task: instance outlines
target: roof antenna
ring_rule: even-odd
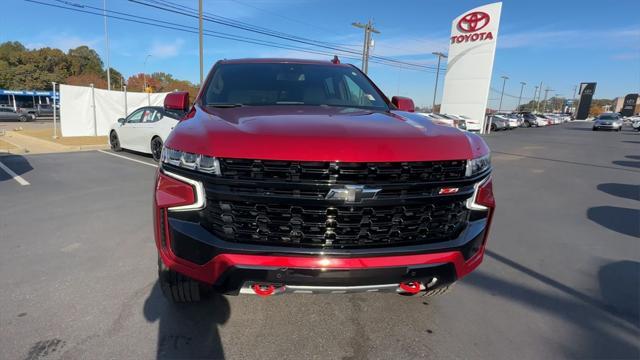
[[[330,61],[334,64],[340,64],[340,61],[337,55],[334,55],[333,59]]]

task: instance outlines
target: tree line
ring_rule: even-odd
[[[15,90],[50,90],[53,82],[72,85],[87,86],[93,83],[96,88],[107,89],[107,72],[102,60],[96,51],[87,46],[80,46],[69,50],[65,52],[59,49],[47,47],[38,49],[28,49],[18,41],[0,43],[0,88]],[[110,67],[111,90],[121,90],[123,85],[127,85],[128,91],[144,91],[145,78],[148,88],[154,92],[166,92],[176,90],[189,92],[192,100],[197,93],[197,86],[186,80],[175,79],[171,74],[160,72],[148,74],[139,73],[131,76],[125,81],[123,75],[116,69]]]

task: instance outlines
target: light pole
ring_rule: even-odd
[[[432,52],[432,54],[438,57],[437,67],[436,72],[436,76],[434,90],[432,105],[432,110],[430,111],[435,112],[435,104],[437,91],[439,76],[439,72],[441,60],[443,58],[447,58],[447,55],[444,54],[440,52]]]
[[[536,103],[536,99],[538,91],[539,86],[537,85],[536,84],[534,92],[532,108],[530,109],[533,113],[534,107],[533,109],[533,105],[536,105],[537,107]]]
[[[572,103],[570,108],[571,110],[572,115],[573,115],[576,104],[576,93],[578,86],[576,85],[574,85],[573,92]]]
[[[146,75],[145,73],[146,69],[146,65],[148,58],[152,56],[151,54],[148,54],[145,58],[143,66],[143,92],[146,92],[147,85],[146,80]]]
[[[518,111],[519,105],[520,107],[523,91],[524,87],[526,84],[526,82],[520,82],[521,86],[521,89],[519,97],[518,104],[516,108],[516,111]]]
[[[56,82],[52,82],[52,88],[53,92],[52,96],[53,104],[52,109],[53,107],[53,139],[57,139],[57,119],[56,98]]]
[[[538,97],[537,99],[535,112],[537,113],[539,109],[541,94],[543,90],[543,82],[541,81],[539,86]]]
[[[108,0],[104,0],[103,3],[103,13],[104,21],[105,41],[106,49],[107,81],[108,89],[110,92],[111,88],[110,69],[109,50],[109,46],[108,27],[107,23],[106,6],[106,1]]]
[[[506,80],[510,78],[504,75],[500,77],[503,79],[503,83],[502,88],[501,95],[500,99],[498,112],[501,112],[502,103],[503,99],[505,84],[506,84]]]
[[[203,81],[203,4],[202,0],[199,0],[199,54],[200,76],[200,85],[202,85]]]
[[[362,65],[361,69],[366,75],[368,72],[368,62],[370,50],[371,40],[371,33],[381,34],[378,30],[374,28],[372,20],[369,20],[367,24],[362,24],[358,22],[352,23],[352,26],[364,29],[364,39],[362,61]]]

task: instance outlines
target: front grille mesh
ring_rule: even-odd
[[[216,201],[212,199],[206,210],[206,227],[221,238],[232,241],[288,246],[346,248],[405,245],[419,243],[429,243],[449,240],[459,235],[467,221],[468,211],[464,205],[464,200],[453,200],[415,205],[393,206],[320,206],[322,205],[296,206],[234,201]]]
[[[460,180],[464,178],[465,173],[466,161],[460,160],[421,162],[383,162],[379,163],[363,162],[356,163],[350,162],[321,162],[265,160],[227,159],[220,159],[221,174],[226,178],[241,179],[289,181],[313,181],[337,183],[348,183],[365,184],[385,182],[391,183]]]
[[[466,160],[412,162],[354,163],[226,159],[220,160],[221,176],[213,176],[166,165],[171,170],[202,181],[206,189],[207,205],[198,215],[201,225],[224,241],[279,246],[322,248],[364,248],[436,243],[451,240],[459,236],[468,223],[470,211],[465,206],[466,200],[473,192],[474,179],[465,178]],[[327,193],[334,188],[342,188],[348,184],[359,185],[379,190],[376,198],[353,203],[337,200],[325,200]],[[459,191],[454,195],[439,195],[442,187],[456,187]]]

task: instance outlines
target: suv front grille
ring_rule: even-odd
[[[217,201],[212,198],[207,205],[204,226],[224,240],[285,246],[345,248],[406,245],[421,243],[430,243],[449,240],[458,236],[465,226],[469,212],[465,206],[465,202],[459,198],[413,205],[352,205],[334,206],[312,205],[282,205],[241,201]]]
[[[291,161],[232,159],[219,159],[222,175],[227,178],[250,180],[271,180],[292,182],[307,181],[365,184],[383,182],[391,183],[460,180],[465,177],[466,161],[462,160],[419,162],[361,162],[357,163],[349,162],[325,162]]]
[[[205,174],[166,164],[161,165],[165,169],[203,182],[208,203],[198,216],[201,225],[221,239],[232,242],[280,246],[323,248],[358,248],[398,246],[435,243],[455,239],[466,228],[470,212],[464,204],[473,193],[475,183],[487,174],[465,179],[466,160],[424,162],[346,163],[228,159],[220,159],[221,176]],[[332,188],[343,188],[346,184],[363,185],[367,188],[379,190],[375,199],[366,199],[355,203],[324,199]],[[443,187],[459,189],[454,195],[439,195]]]

